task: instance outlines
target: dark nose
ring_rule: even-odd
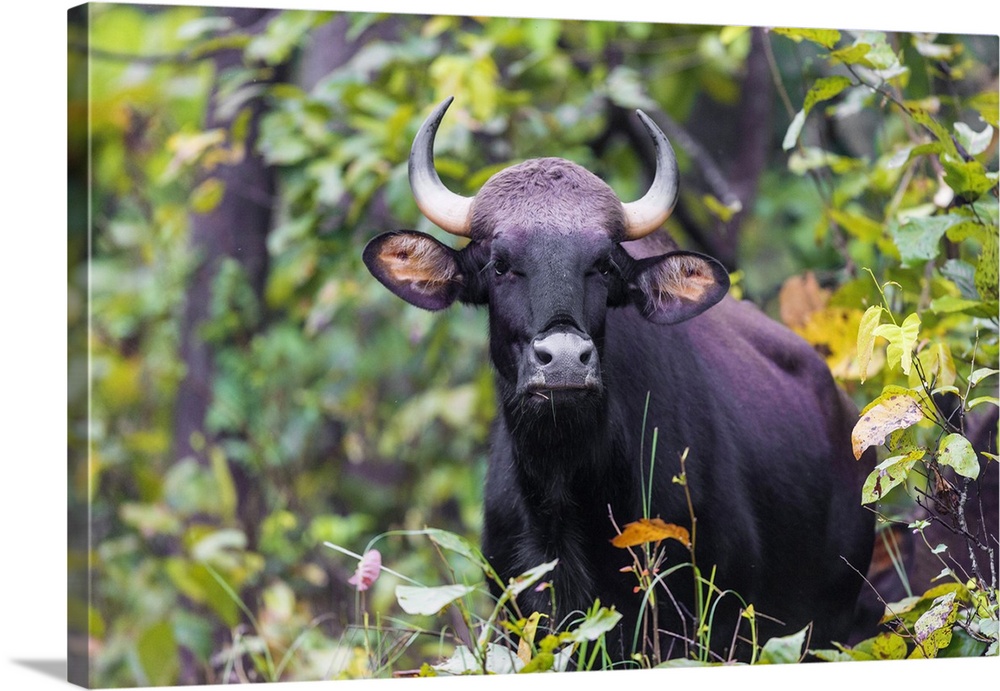
[[[570,332],[555,332],[534,340],[531,350],[537,372],[541,374],[549,385],[556,387],[575,387],[586,386],[588,379],[596,374],[596,359],[593,341],[589,338]]]

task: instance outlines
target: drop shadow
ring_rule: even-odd
[[[67,659],[14,659],[10,661],[13,663],[61,681],[67,681]]]

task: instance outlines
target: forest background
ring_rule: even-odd
[[[628,196],[630,191],[629,185],[634,185],[638,184],[633,180],[630,182],[623,178],[622,185],[619,189],[622,191],[623,196]],[[784,124],[776,124],[774,127],[774,131],[779,133],[779,134],[783,133],[784,128]],[[37,435],[36,439],[44,439],[45,435],[41,434]],[[627,171],[627,166],[632,165],[634,166],[635,164],[624,163],[622,164]],[[32,319],[27,319],[23,322],[28,324],[32,323]],[[38,315],[33,312],[32,317],[33,319],[37,319]],[[561,153],[564,155],[568,155],[565,153],[565,149],[564,149],[556,153]],[[417,492],[422,496],[426,496],[426,492]],[[24,433],[20,430],[18,430],[14,433],[19,434],[19,435]],[[400,222],[398,218],[396,218],[395,221],[398,225]],[[808,242],[803,243],[806,247],[810,246]],[[474,520],[470,520],[469,523],[474,525]],[[58,277],[53,277],[53,280],[56,280],[58,283]],[[405,147],[409,142],[404,142],[403,146]],[[9,295],[11,294],[11,291],[4,291]],[[703,18],[702,21],[708,21],[708,18]],[[761,293],[766,293],[768,290],[762,290]],[[748,278],[747,281],[752,281],[753,279]],[[470,509],[471,514],[475,509]],[[396,505],[393,500],[391,503],[394,505]],[[13,505],[16,505],[16,502],[12,502]],[[829,25],[836,25],[836,23],[833,23]],[[29,553],[26,550],[24,553],[25,554]],[[748,285],[752,285],[752,283],[748,283]],[[772,284],[771,288],[775,287]],[[37,483],[34,485],[36,486],[39,484]],[[415,218],[412,215],[411,218]],[[28,387],[25,387],[26,391]],[[294,561],[293,559],[288,561]],[[723,55],[719,58],[724,57]],[[785,23],[784,21],[780,23]],[[47,475],[46,473],[42,475]],[[412,220],[409,222],[412,223]],[[55,389],[58,390],[58,387]],[[840,24],[843,25],[843,23]],[[995,164],[994,167],[995,170]],[[55,306],[58,307],[58,305]],[[631,177],[633,176],[628,176]],[[374,232],[374,227],[373,230]]]

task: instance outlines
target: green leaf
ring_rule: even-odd
[[[583,622],[570,631],[570,640],[575,642],[596,641],[603,635],[612,630],[622,618],[622,614],[612,608],[600,607],[597,611],[589,614]]]
[[[837,209],[829,209],[828,213],[835,222],[850,234],[865,242],[876,242],[882,235],[883,224],[867,217],[862,213]]]
[[[195,602],[209,606],[228,627],[236,626],[239,620],[240,603],[231,588],[223,581],[215,576],[210,569],[202,565],[192,563],[179,557],[172,557],[167,560],[164,566],[164,570],[174,586],[182,593]]]
[[[745,34],[750,30],[750,27],[744,26],[725,26],[720,31],[719,38],[723,45],[731,45],[736,39]]]
[[[947,238],[953,242],[958,243],[971,238],[981,243],[985,243],[989,234],[997,232],[995,226],[989,226],[973,220],[966,220],[949,228],[947,232]]]
[[[910,114],[914,121],[928,129],[943,147],[946,155],[941,157],[942,162],[950,156],[954,160],[960,159],[956,148],[948,130],[935,120],[931,113],[919,103],[907,103]]]
[[[882,32],[861,32],[855,41],[860,44],[866,44],[870,46],[867,58],[882,79],[887,80],[900,74],[901,67],[898,56],[887,40],[886,34]]]
[[[763,647],[758,662],[760,664],[786,664],[799,662],[802,657],[802,650],[807,632],[808,626],[798,632],[787,636],[770,638]]]
[[[325,13],[318,13],[310,11],[297,11],[287,10],[276,15],[268,24],[265,31],[253,38],[245,49],[245,58],[250,61],[260,61],[272,65],[276,65],[286,61],[293,50],[305,43],[305,36],[316,23],[323,18]]]
[[[525,674],[529,673],[546,672],[552,669],[555,663],[555,655],[551,652],[545,651],[541,651],[534,656],[519,672]]]
[[[978,291],[975,286],[974,275],[975,277],[975,267],[970,263],[957,259],[950,259],[944,263],[940,269],[942,276],[953,282],[958,289],[962,298],[977,301],[980,299]]]
[[[212,469],[213,478],[216,486],[219,511],[218,515],[227,519],[235,519],[238,498],[237,492],[227,460],[223,451],[217,447],[212,447],[209,452],[209,457]]]
[[[451,603],[473,592],[475,587],[458,584],[452,584],[443,586],[427,587],[397,585],[395,592],[397,600],[401,608],[408,614],[421,615],[435,615]]]
[[[194,40],[200,38],[205,34],[222,32],[231,29],[234,25],[233,20],[229,17],[198,17],[184,23],[177,31],[177,37],[186,41]]]
[[[307,141],[300,130],[300,125],[294,114],[286,111],[271,111],[262,118],[258,140],[258,147],[269,164],[286,165],[300,162],[316,153],[315,147]]]
[[[336,161],[329,159],[321,159],[308,165],[307,170],[308,175],[316,181],[315,199],[329,207],[336,207],[341,201],[347,190],[343,176],[341,165]]]
[[[562,23],[555,20],[538,19],[525,24],[525,40],[532,50],[544,55],[548,55],[552,53],[556,46],[557,41],[562,31]]]
[[[943,216],[911,217],[902,225],[893,224],[890,231],[897,248],[899,249],[901,260],[904,266],[911,266],[919,262],[936,258],[940,252],[940,241],[942,237],[950,227],[964,220],[960,217],[949,215]]]
[[[873,305],[867,309],[861,319],[857,340],[857,348],[861,383],[865,381],[876,337],[875,330],[879,324],[883,308],[878,305]]]
[[[970,410],[984,403],[992,404],[996,406],[1000,407],[1000,399],[993,396],[984,396],[982,397],[978,397],[969,401],[966,406],[966,410]]]
[[[826,77],[817,79],[805,96],[803,109],[807,114],[816,104],[833,98],[846,89],[852,86],[852,81],[845,76],[837,75],[838,76]]]
[[[229,570],[237,569],[239,565],[239,555],[246,548],[247,539],[242,530],[233,528],[210,531],[198,537],[190,549],[192,558],[196,561]]]
[[[935,141],[902,149],[893,156],[885,164],[885,168],[890,169],[899,168],[908,163],[919,156],[940,154],[944,152],[944,146],[939,142]]]
[[[207,214],[214,210],[222,200],[225,192],[225,183],[221,180],[217,178],[209,178],[200,183],[192,192],[190,198],[190,203],[193,211],[200,214]]]
[[[938,450],[938,463],[952,468],[960,475],[972,479],[977,479],[980,469],[977,455],[970,441],[961,434],[954,433],[948,435],[942,440]]]
[[[840,63],[850,65],[859,65],[873,70],[875,66],[868,56],[872,48],[869,44],[863,43],[857,43],[851,46],[831,52],[830,57],[832,65]]]
[[[810,41],[828,49],[832,49],[842,37],[838,30],[816,29],[788,28],[771,28],[772,32],[786,37],[798,43],[804,40]]]
[[[150,686],[167,686],[176,682],[180,669],[179,652],[172,625],[167,621],[163,621],[144,630],[136,643],[136,651],[140,664]]]
[[[987,649],[987,643],[975,639],[961,627],[953,627],[952,639],[947,646],[938,650],[937,658],[974,658],[982,656]],[[991,638],[995,645],[998,638],[994,633]]]
[[[970,374],[968,381],[971,386],[975,386],[984,379],[1000,372],[1000,370],[989,368],[978,368]]]
[[[832,662],[846,662],[862,660],[871,660],[871,655],[857,653],[851,649],[844,650],[830,649],[822,649],[818,650],[810,649],[810,654],[823,661]]]
[[[982,253],[976,267],[974,283],[980,298],[986,301],[996,301],[1000,295],[998,291],[998,237],[995,225],[992,232],[985,237]]]
[[[728,205],[724,204],[712,195],[708,194],[702,196],[703,202],[707,208],[715,217],[724,222],[730,221],[736,213],[742,210],[742,206],[738,199],[733,199]]]
[[[914,625],[914,636],[917,646],[911,656],[931,658],[937,656],[937,651],[946,647],[950,644],[952,637],[952,626],[957,616],[958,604],[955,593],[951,592],[936,598],[933,605],[922,615],[918,618]]]
[[[461,536],[441,529],[425,529],[426,533],[431,540],[440,547],[447,550],[463,556],[483,570],[492,577],[495,573],[491,566],[482,553],[473,543]]]
[[[892,489],[905,481],[916,462],[922,459],[925,453],[923,449],[918,449],[904,455],[890,457],[876,466],[866,479],[862,489],[862,504],[869,504],[880,500]]]
[[[789,156],[788,167],[789,171],[797,175],[803,175],[812,170],[828,168],[836,175],[858,170],[865,165],[858,159],[837,155],[816,147],[804,147],[799,151],[795,151]]]
[[[929,306],[932,312],[936,314],[947,314],[974,310],[981,307],[984,304],[979,300],[965,299],[949,295],[946,295],[932,300]]]
[[[657,106],[654,101],[650,98],[646,91],[645,85],[640,75],[636,70],[620,65],[612,70],[606,81],[606,87],[609,97],[616,105],[630,109],[637,108],[651,109]]]
[[[168,507],[162,504],[142,504],[129,502],[122,505],[119,510],[120,519],[127,525],[134,527],[146,536],[160,535],[177,535],[182,531],[183,525],[179,517]]]
[[[956,160],[949,157],[941,157],[941,162],[945,172],[944,180],[956,195],[968,201],[974,201],[997,184],[996,175],[989,175],[981,163],[975,160]]]
[[[901,325],[889,324],[882,324],[875,329],[875,335],[880,336],[889,341],[887,348],[887,361],[890,368],[900,366],[904,375],[909,375],[912,361],[912,352],[919,334],[920,320],[918,314],[914,313],[908,316]]]
[[[978,111],[983,120],[993,127],[1000,127],[998,123],[998,112],[1000,112],[1000,98],[996,89],[989,91],[983,92],[968,100],[968,105],[972,108]]]
[[[896,430],[890,433],[886,442],[886,446],[892,455],[907,454],[920,448],[917,441],[913,426],[908,428]]]
[[[887,604],[885,614],[880,623],[895,622],[912,629],[916,621],[934,605],[938,598],[950,593],[954,594],[959,602],[969,602],[969,591],[963,584],[952,581],[931,588],[919,596],[906,597],[898,602]]]
[[[870,650],[875,659],[888,660],[898,660],[905,659],[907,655],[907,649],[906,640],[901,636],[895,633],[889,632],[877,636],[873,639]]]

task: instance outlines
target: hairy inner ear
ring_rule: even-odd
[[[717,283],[714,273],[703,259],[693,256],[677,256],[657,264],[653,270],[646,272],[640,276],[640,286],[650,297],[655,307],[672,298],[679,298],[693,302],[702,302]]]
[[[451,258],[438,247],[429,243],[423,238],[406,235],[397,235],[390,238],[380,246],[378,253],[378,260],[389,274],[394,276],[395,280],[411,284],[414,288],[428,294],[438,292],[442,286],[454,280],[458,275],[457,268]]]
[[[396,295],[416,306],[431,310],[443,309],[454,301],[463,283],[463,277],[455,259],[455,252],[429,235],[415,231],[399,231],[381,235],[372,240],[364,250],[363,259],[372,274]]]
[[[728,274],[718,261],[704,255],[690,252],[675,252],[641,261],[639,270],[633,281],[633,296],[644,315],[653,322],[673,324],[693,317],[717,303],[728,292],[729,282]]]

